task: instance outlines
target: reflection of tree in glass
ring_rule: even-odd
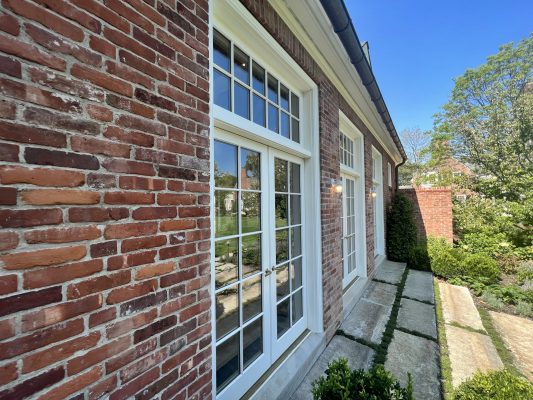
[[[225,171],[221,171],[219,166],[217,162],[215,161],[214,171],[215,177],[215,186],[220,187],[235,188],[237,185],[237,177]]]
[[[241,188],[244,189],[260,190],[260,153],[250,151],[243,148],[241,155],[241,162],[243,162],[241,169]]]

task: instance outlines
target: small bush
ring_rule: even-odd
[[[464,382],[458,387],[454,393],[454,400],[518,400],[533,399],[533,385],[523,378],[515,376],[509,370],[502,370],[500,371],[493,371],[486,373],[477,373],[470,379]]]
[[[427,248],[431,263],[431,269],[435,275],[447,279],[463,276],[464,272],[463,263],[463,254],[444,239],[440,238],[429,238],[428,241]]]
[[[387,250],[388,258],[393,261],[406,262],[408,259],[410,249],[416,245],[417,241],[417,230],[413,215],[413,210],[412,205],[408,198],[401,193],[397,193],[392,202],[390,211],[387,220]]]
[[[431,271],[431,261],[428,253],[427,246],[424,242],[423,244],[419,244],[411,248],[407,262],[407,267],[411,269],[426,271]]]
[[[340,358],[328,364],[325,377],[321,377],[313,383],[312,393],[315,400],[374,400],[378,399],[385,400],[413,400],[412,387],[409,374],[409,383],[407,388],[402,388],[399,383],[393,376],[380,365],[374,367],[367,372],[362,369],[352,371],[349,366],[346,358]]]
[[[488,304],[491,309],[498,310],[498,311],[503,309],[504,305],[504,303],[489,290],[485,290],[481,295],[481,299]]]
[[[498,282],[501,274],[501,271],[496,262],[491,258],[483,254],[472,254],[467,256],[464,260],[464,274],[473,277],[482,277],[487,279],[488,283],[494,283]]]
[[[533,317],[533,305],[524,301],[518,301],[517,305],[516,306],[516,312],[520,315],[524,317],[530,318]]]

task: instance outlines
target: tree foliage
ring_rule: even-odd
[[[497,54],[489,57],[486,63],[474,69],[467,70],[464,75],[455,80],[455,85],[450,99],[436,119],[436,134],[453,138],[453,152],[461,159],[474,165],[480,175],[487,179],[480,180],[478,189],[492,196],[515,200],[531,195],[533,184],[533,34],[515,46],[508,44],[502,46]]]

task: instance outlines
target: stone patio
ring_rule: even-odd
[[[410,270],[407,279],[410,283],[409,297],[421,299],[425,302],[402,298],[397,321],[398,329],[394,331],[394,337],[389,346],[385,367],[392,372],[403,385],[407,385],[407,373],[412,375],[414,392],[417,399],[432,400],[440,400],[439,361],[439,349],[436,341],[427,338],[436,338],[435,306],[424,302],[433,303],[433,279],[431,273]],[[373,281],[369,283],[362,296],[342,323],[340,329],[342,333],[333,338],[291,398],[293,400],[312,400],[312,383],[325,372],[328,363],[339,357],[346,357],[353,368],[371,368],[375,351],[353,339],[360,339],[378,345],[382,342],[383,333],[388,322],[397,291],[405,268],[404,264],[385,261],[378,270]],[[405,329],[410,333],[400,330]]]
[[[452,285],[441,281],[439,284],[439,288],[442,304],[444,321],[448,324],[453,323],[457,323],[464,326],[479,330],[484,330],[483,324],[469,291],[467,287]]]

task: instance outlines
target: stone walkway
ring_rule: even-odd
[[[433,290],[433,279],[431,273],[411,270],[408,273],[393,338],[388,348],[385,368],[392,372],[403,385],[407,385],[407,373],[412,374],[415,398],[421,400],[440,400],[439,361]],[[324,374],[329,362],[339,357],[346,357],[353,369],[370,368],[375,353],[373,349],[381,344],[384,332],[392,311],[398,288],[405,270],[405,264],[385,261],[377,272],[373,281],[369,283],[361,298],[342,323],[338,334],[331,341],[291,398],[293,400],[312,400],[312,382]]]
[[[454,388],[479,370],[484,372],[503,368],[503,364],[490,337],[486,334],[477,309],[467,288],[448,284],[444,282],[438,282],[445,325],[445,332],[448,348],[452,372],[452,384]]]

